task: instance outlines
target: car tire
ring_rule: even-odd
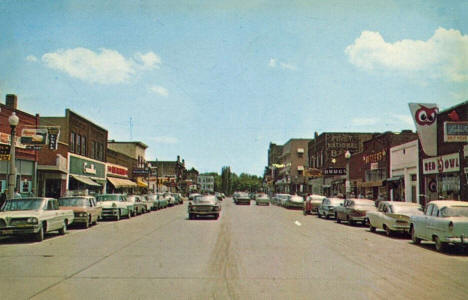
[[[68,222],[64,221],[63,226],[62,228],[58,230],[59,234],[61,235],[65,235],[67,231],[67,223]]]
[[[89,216],[89,217],[86,221],[84,225],[84,229],[85,227],[86,229],[90,227],[91,221],[91,216]]]
[[[337,216],[339,215],[335,215],[336,221],[337,223],[341,223],[341,219]]]
[[[115,217],[116,221],[119,221],[121,217],[121,212],[119,209],[117,216]]]
[[[134,213],[130,210],[128,210],[128,214],[127,217],[128,219],[132,218],[133,214]]]
[[[421,239],[417,237],[416,238],[414,227],[411,227],[411,238],[413,243],[417,245],[421,243]]]
[[[322,217],[320,213],[317,213],[317,217],[320,218]]]
[[[325,215],[325,216],[326,219],[330,219],[330,217],[328,213]]]
[[[375,227],[371,225],[370,226],[370,232],[376,232],[376,227]]]
[[[385,232],[388,237],[392,237],[393,235],[393,231],[389,228],[386,226],[384,226],[384,228]]]
[[[193,214],[190,213],[189,216],[189,220],[193,220],[194,218]]]
[[[44,227],[45,226],[41,225],[39,231],[33,235],[33,237],[35,241],[40,242],[44,240],[44,234],[45,236]]]
[[[214,217],[216,219],[220,218],[219,217],[219,214],[215,214]]]
[[[445,252],[447,248],[448,244],[444,242],[441,242],[439,237],[437,235],[434,240],[435,242],[435,247],[438,252]]]

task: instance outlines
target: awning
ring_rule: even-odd
[[[142,179],[137,178],[136,182],[138,186],[138,187],[142,187],[147,188],[148,186],[149,185],[141,180]]]
[[[81,176],[72,174],[70,174],[71,177],[80,182],[89,186],[93,186],[100,187],[101,185],[92,180],[85,176]]]
[[[107,180],[116,188],[135,187],[137,186],[137,184],[131,180],[119,178],[108,177]]]
[[[386,182],[397,182],[403,179],[403,176],[393,176],[395,177],[388,178],[387,177]]]

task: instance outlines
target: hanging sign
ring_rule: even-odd
[[[10,145],[2,144],[0,144],[0,160],[9,160],[10,158]]]
[[[47,137],[48,133],[47,129],[43,128],[23,128],[22,131],[20,140],[21,144],[28,145],[45,145],[47,142]]]
[[[460,169],[459,153],[454,153],[452,154],[429,158],[423,160],[423,175],[451,172],[458,172]]]
[[[56,127],[49,127],[48,129],[47,127],[48,133],[48,141],[49,149],[53,150],[57,150],[58,148],[58,143],[60,132],[60,128]]]

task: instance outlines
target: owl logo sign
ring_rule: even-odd
[[[409,106],[422,147],[422,149],[426,155],[431,156],[437,156],[437,122],[438,108],[436,104],[418,103],[410,103]]]

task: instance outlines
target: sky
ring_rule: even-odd
[[[110,139],[122,141],[137,140],[149,145],[145,156],[149,160],[175,160],[178,154],[185,159],[187,168],[194,167],[201,172],[220,172],[222,166],[230,166],[233,172],[262,175],[266,165],[269,143],[285,144],[290,138],[312,138],[315,132],[363,132],[415,130],[408,106],[409,102],[437,103],[441,110],[468,100],[468,1],[399,1],[385,0],[351,1],[345,0],[317,1],[294,0],[276,1],[251,0],[123,1],[15,1],[1,0],[0,5],[0,96],[3,103],[7,93],[18,95],[19,109],[44,116],[64,116],[66,107],[108,130]]]

